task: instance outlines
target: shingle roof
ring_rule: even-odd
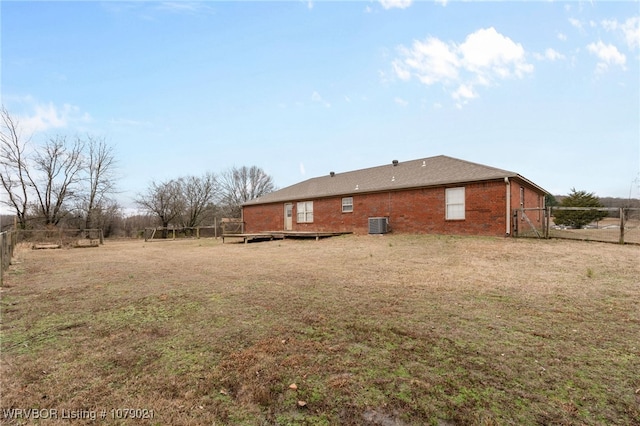
[[[500,179],[517,177],[529,183],[543,192],[545,191],[516,173],[446,156],[442,155],[427,158],[389,164],[380,166],[313,178],[304,181],[265,195],[245,203],[247,205],[320,198],[334,196],[404,189]]]

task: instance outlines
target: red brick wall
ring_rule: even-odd
[[[245,223],[245,233],[254,233],[264,231],[276,231],[284,229],[284,203],[277,203],[275,204],[256,205],[250,206],[244,206],[242,210],[243,220]]]
[[[544,207],[544,195],[525,183],[515,179],[511,181],[511,209],[518,209],[524,207],[525,209],[534,208],[542,209]],[[536,211],[526,212],[527,216],[536,227],[542,226],[544,213],[540,210]],[[522,194],[524,197],[524,205],[521,204],[522,200]]]
[[[398,233],[408,233],[504,236],[506,231],[506,186],[504,180],[460,185],[465,187],[465,220],[445,220],[445,187],[439,187],[370,194],[349,194],[353,199],[353,212],[342,213],[342,197],[319,199],[314,200],[314,223],[297,223],[296,202],[294,202],[293,231],[312,231],[351,232],[362,234],[368,233],[368,218],[373,217],[389,217],[390,231]],[[246,233],[284,230],[284,203],[262,205],[244,206],[243,213]],[[527,207],[537,206],[542,196],[529,188],[525,187],[525,203]],[[511,197],[514,208],[519,206],[521,183],[511,182]]]

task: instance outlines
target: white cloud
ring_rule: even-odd
[[[618,50],[613,44],[604,44],[601,40],[596,43],[592,43],[587,46],[588,51],[600,59],[597,65],[597,72],[602,73],[608,70],[610,65],[618,65],[625,69],[626,60],[626,56],[618,51]]]
[[[566,56],[562,54],[551,48],[549,48],[545,50],[544,54],[536,53],[534,55],[535,58],[539,60],[546,60],[554,62],[552,61],[562,60],[566,59]]]
[[[47,104],[36,104],[33,106],[34,114],[20,117],[20,123],[28,133],[34,133],[46,131],[52,129],[66,128],[73,124],[92,122],[91,116],[87,113],[82,113],[79,107],[68,104],[65,104],[60,108],[50,102]]]
[[[482,74],[493,74],[502,78],[513,77],[522,78],[525,73],[529,73],[533,71],[533,66],[526,62],[524,49],[521,44],[513,42],[510,38],[503,36],[492,27],[487,29],[482,29],[470,34],[460,48],[466,68],[474,72]]]
[[[628,18],[622,26],[622,30],[626,40],[629,49],[640,48],[640,16]]]
[[[379,0],[379,1],[383,8],[388,10],[389,9],[396,8],[405,9],[411,6],[413,0]]]
[[[603,28],[608,31],[614,31],[618,28],[618,24],[617,20],[603,20],[601,23]]]
[[[325,101],[320,94],[316,91],[314,91],[311,96],[311,100],[314,102],[323,104],[323,105],[328,108],[332,105],[330,103]]]
[[[458,79],[458,69],[460,65],[460,61],[455,50],[455,45],[451,46],[436,38],[431,37],[423,42],[415,40],[411,48],[400,47],[400,52],[404,59],[402,62],[394,61],[393,66],[397,76],[403,80],[408,80],[412,73],[423,83],[429,85],[440,82]]]
[[[305,174],[306,176],[306,172],[304,164],[301,162],[300,161],[299,166],[300,174],[304,176]]]
[[[392,67],[397,77],[405,81],[414,76],[425,85],[441,84],[447,87],[457,83],[458,87],[452,94],[455,99],[471,99],[479,96],[474,86],[492,86],[499,80],[510,78],[522,78],[533,71],[533,66],[526,61],[526,53],[522,45],[499,33],[491,27],[486,29],[481,29],[468,35],[462,43],[446,42],[434,37],[430,37],[423,41],[414,41],[410,48],[402,46],[398,48],[400,57],[392,62]],[[554,51],[557,59],[559,54]]]
[[[472,86],[463,84],[458,87],[458,88],[454,93],[453,91],[452,97],[457,100],[467,100],[472,99],[478,97],[477,93],[474,90]]]
[[[611,32],[619,32],[624,39],[629,49],[632,50],[640,47],[640,17],[636,16],[627,19],[624,23],[620,23],[616,20],[604,20],[600,23],[604,29]]]
[[[401,106],[404,107],[408,106],[409,102],[399,97],[396,97],[394,100],[394,101],[396,104]]]
[[[569,18],[569,23],[575,28],[580,29],[578,30],[583,30],[583,25],[581,21],[577,19],[573,18]]]
[[[558,33],[557,36],[558,39],[562,41],[566,41],[567,40],[567,36],[563,33]]]
[[[551,61],[562,60],[566,59],[565,55],[562,54],[551,48],[549,48],[545,50],[545,56],[547,59]]]
[[[180,1],[174,1],[172,2],[162,2],[158,4],[157,8],[158,10],[176,13],[201,14],[204,13],[213,13],[214,9],[210,6],[202,2]]]
[[[403,65],[402,61],[400,61],[396,60],[392,62],[392,66],[397,77],[401,79],[402,80],[410,80],[411,76],[411,73],[409,69]],[[381,75],[384,75],[384,72],[380,72]]]

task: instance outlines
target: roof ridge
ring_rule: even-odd
[[[440,155],[442,157],[455,160],[461,162],[485,168],[492,169],[498,171],[510,173],[515,175],[518,174],[509,170],[483,164],[466,160],[448,156],[444,155]]]
[[[438,155],[403,161],[393,161],[386,164],[342,172],[336,172],[310,178],[247,202],[244,204],[257,204],[328,197],[351,194],[398,190],[411,188],[437,186],[518,177],[528,182],[525,178],[514,172],[445,155]]]

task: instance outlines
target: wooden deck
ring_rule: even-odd
[[[321,238],[343,235],[353,233],[351,232],[313,232],[291,231],[264,231],[266,232],[254,233],[230,233],[222,235],[222,240],[224,245],[225,240],[230,238],[237,239],[242,239],[245,244],[251,241],[259,241],[292,238],[315,238],[317,242]]]

